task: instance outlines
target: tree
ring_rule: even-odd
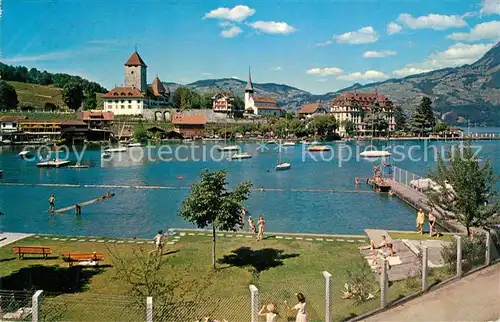
[[[388,122],[387,121],[386,113],[381,109],[378,103],[377,103],[372,106],[370,110],[367,114],[364,119],[364,121],[366,128],[373,129],[374,132],[383,132],[387,130],[389,126]]]
[[[432,100],[428,97],[423,97],[420,104],[416,110],[411,122],[412,130],[416,133],[420,133],[422,137],[426,132],[430,132],[435,125],[436,125],[436,121],[433,113],[432,106]]]
[[[330,115],[320,115],[312,118],[312,119],[307,126],[308,130],[312,132],[313,134],[317,134],[324,138],[328,139],[333,137],[335,132],[338,127],[337,121],[334,116]]]
[[[457,146],[449,152],[450,163],[447,167],[442,157],[438,158],[436,170],[429,173],[429,177],[437,184],[437,188],[428,193],[431,204],[442,208],[455,214],[457,220],[465,226],[469,236],[471,227],[479,227],[485,224],[489,218],[500,211],[500,200],[496,198],[499,194],[496,186],[500,177],[494,173],[489,159],[482,167],[479,163],[479,159],[475,155],[469,140],[463,147]]]
[[[345,129],[345,130],[349,137],[353,137],[356,133],[356,127],[355,123],[351,120],[344,120],[343,122],[343,126]]]
[[[235,231],[237,227],[243,225],[241,214],[243,206],[243,202],[248,199],[249,192],[252,185],[250,182],[242,182],[232,191],[227,191],[227,179],[226,181],[227,171],[223,170],[215,172],[207,170],[202,170],[200,182],[196,183],[191,186],[190,194],[182,203],[179,215],[200,228],[212,227],[212,256],[214,270],[216,267],[216,229],[227,231]]]
[[[95,109],[97,106],[97,100],[95,92],[90,89],[88,89],[85,91],[84,98],[84,110],[88,110]]]
[[[80,108],[81,105],[83,100],[83,92],[82,87],[79,83],[74,82],[70,83],[69,83],[64,86],[62,92],[62,96],[63,100],[67,106],[71,109],[75,111]]]
[[[243,117],[244,110],[245,108],[245,104],[243,100],[240,96],[235,96],[234,99],[233,103],[232,101],[233,107],[233,113],[235,117]]]
[[[190,107],[191,91],[186,87],[179,87],[174,91],[173,98],[173,102],[174,108],[183,110],[185,109],[189,109]]]
[[[57,105],[53,104],[55,103],[49,102],[45,102],[44,107],[44,109],[43,110],[47,112],[47,111],[50,112],[54,112],[58,109]]]
[[[446,131],[448,128],[446,124],[442,121],[438,120],[433,130],[434,132],[438,133]]]
[[[402,131],[406,130],[406,123],[407,117],[400,105],[394,107],[393,111],[395,123],[396,123],[395,130],[400,131]]]
[[[16,109],[19,102],[15,88],[6,82],[4,81],[0,81],[0,109],[3,110],[11,110]]]
[[[140,122],[139,124],[135,126],[134,131],[134,137],[135,141],[140,142],[144,142],[148,140],[149,139],[149,135],[146,129],[142,123]]]

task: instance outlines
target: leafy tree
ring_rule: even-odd
[[[433,113],[432,106],[432,100],[428,97],[423,97],[420,104],[416,110],[411,122],[412,129],[415,133],[419,133],[423,136],[427,132],[431,131],[436,124],[436,121]]]
[[[401,106],[398,105],[393,108],[394,119],[396,124],[395,130],[399,131],[403,131],[406,130],[406,125],[407,117]]]
[[[493,170],[489,159],[482,167],[474,153],[470,140],[463,147],[457,146],[449,152],[450,163],[447,167],[442,157],[438,159],[436,170],[429,173],[429,177],[436,183],[438,188],[429,193],[429,198],[432,204],[440,207],[448,211],[455,213],[457,220],[465,226],[469,236],[471,227],[479,227],[485,224],[489,218],[500,211],[500,199],[494,199],[500,194],[496,186],[500,178]]]
[[[355,123],[351,120],[345,120],[342,122],[346,132],[348,135],[348,136],[352,137],[355,136],[356,132],[356,127]]]
[[[135,126],[133,137],[134,135],[134,140],[138,142],[144,142],[148,140],[149,139],[149,135],[146,129],[142,123],[141,121],[140,123]]]
[[[62,96],[63,100],[67,106],[71,109],[75,111],[80,108],[81,105],[83,100],[83,92],[82,87],[79,83],[73,82],[74,83],[69,83],[64,86],[62,92]]]
[[[243,225],[241,214],[243,203],[248,197],[252,184],[249,182],[242,182],[232,191],[227,191],[227,171],[223,170],[215,172],[205,170],[201,172],[201,180],[191,186],[190,194],[182,203],[179,214],[188,221],[197,225],[198,228],[212,227],[212,251],[213,267],[216,268],[216,229],[227,231],[235,231],[238,226]]]
[[[233,112],[235,117],[242,117],[244,112],[245,104],[243,100],[240,96],[235,96],[232,105],[233,103]]]
[[[53,104],[55,103],[49,102],[45,102],[44,107],[44,111],[48,111],[53,112],[57,110],[58,109],[57,105]]]
[[[174,91],[173,98],[173,102],[174,108],[183,110],[186,109],[190,108],[191,91],[186,87],[179,87]]]
[[[19,102],[15,88],[6,82],[4,81],[0,81],[0,109],[11,110],[16,109],[17,106]]]
[[[438,120],[433,130],[435,132],[439,133],[447,130],[448,128],[446,124],[442,121]]]
[[[333,115],[320,115],[312,118],[312,119],[307,126],[308,130],[312,132],[313,134],[317,134],[324,138],[328,139],[333,137],[335,132],[338,127],[337,121]]]
[[[84,110],[88,110],[95,109],[97,106],[97,102],[96,93],[91,90],[92,89],[88,89],[85,91],[84,98]]]
[[[379,105],[378,103],[377,103],[372,106],[370,110],[364,118],[364,121],[366,128],[373,129],[373,131],[378,132],[383,132],[387,130],[389,126],[387,119],[386,114]]]

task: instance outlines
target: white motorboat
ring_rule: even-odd
[[[268,144],[277,144],[279,143],[275,140],[269,140],[265,143]]]
[[[143,145],[140,143],[131,143],[126,146],[128,147],[140,147]]]
[[[83,165],[78,162],[79,163],[77,163],[74,165],[69,165],[68,168],[72,168],[79,169],[89,168],[89,165],[83,164]]]
[[[283,163],[276,165],[275,169],[276,171],[287,170],[291,168],[291,164],[289,163]]]
[[[382,151],[373,150],[369,151],[365,151],[360,153],[360,156],[367,158],[374,158],[383,157],[387,157],[391,156],[391,153],[387,151]]]
[[[66,166],[70,164],[70,161],[56,160],[54,161],[49,161],[41,162],[36,164],[37,167],[57,167],[55,168]]]
[[[127,148],[125,147],[119,147],[117,148],[109,148],[104,150],[104,153],[115,153],[126,152],[127,150]]]
[[[289,142],[285,142],[284,141],[283,146],[287,147],[292,146],[296,146],[296,143],[295,142],[287,141]]]
[[[321,143],[322,142],[316,141],[314,141],[309,144],[313,145],[317,145]]]
[[[9,145],[13,142],[10,140],[6,139],[2,141],[2,144],[7,145]]]
[[[239,151],[240,149],[240,147],[235,145],[231,146],[218,147],[218,151],[223,152],[228,152]]]
[[[22,151],[17,155],[20,156],[22,158],[28,158],[33,156],[33,152],[28,150],[24,150]]]
[[[251,157],[253,156],[248,153],[244,152],[242,153],[237,153],[232,156],[231,159],[246,159],[253,158]]]

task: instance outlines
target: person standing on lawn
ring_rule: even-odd
[[[257,241],[262,240],[264,234],[265,228],[265,221],[263,217],[264,216],[259,216],[258,223],[258,227],[259,233],[258,231]]]
[[[435,210],[432,206],[428,215],[429,225],[429,235],[431,238],[434,234],[435,227],[436,221]]]
[[[423,234],[423,228],[425,220],[425,216],[423,211],[420,207],[417,213],[416,223],[417,231],[421,234]]]

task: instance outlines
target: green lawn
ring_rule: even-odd
[[[283,319],[294,317],[284,306],[284,301],[295,305],[294,293],[301,292],[307,296],[310,321],[321,321],[324,314],[324,278],[321,272],[326,270],[333,275],[334,300],[333,298],[334,320],[338,321],[376,308],[379,304],[378,291],[374,291],[375,299],[359,304],[351,300],[340,299],[348,268],[355,263],[363,262],[358,247],[367,243],[353,242],[291,240],[270,238],[260,242],[244,237],[217,237],[217,256],[219,260],[226,258],[226,263],[219,263],[216,271],[211,268],[211,239],[207,236],[193,236],[185,235],[174,245],[166,245],[167,254],[163,256],[164,265],[162,271],[166,278],[177,283],[174,292],[179,305],[171,311],[183,312],[185,321],[192,321],[196,318],[206,315],[230,321],[248,321],[250,314],[249,284],[255,284],[259,289],[260,305],[269,302],[274,303]],[[120,244],[68,241],[55,241],[48,239],[31,237],[0,249],[0,289],[43,289],[47,291],[42,308],[47,319],[68,320],[72,321],[81,320],[131,321],[143,319],[143,309],[132,303],[128,296],[129,284],[116,278],[116,265],[109,255],[109,251],[131,258],[134,251],[144,248],[148,250],[153,246],[149,244],[138,245],[127,242]],[[106,256],[101,269],[86,268],[74,275],[60,257],[45,260],[36,258],[19,260],[12,253],[12,245],[41,245],[51,247],[55,256],[65,252],[104,252]],[[407,295],[417,290],[418,286],[400,282],[390,285],[389,301]],[[189,307],[183,304],[185,299],[195,300],[195,305]],[[127,310],[128,314],[123,316],[123,310]]]
[[[389,232],[390,237],[393,239],[399,239],[420,240],[440,240],[450,242],[454,241],[456,239],[450,234],[445,234],[439,237],[435,236],[431,237],[427,234],[420,234],[417,232]]]

